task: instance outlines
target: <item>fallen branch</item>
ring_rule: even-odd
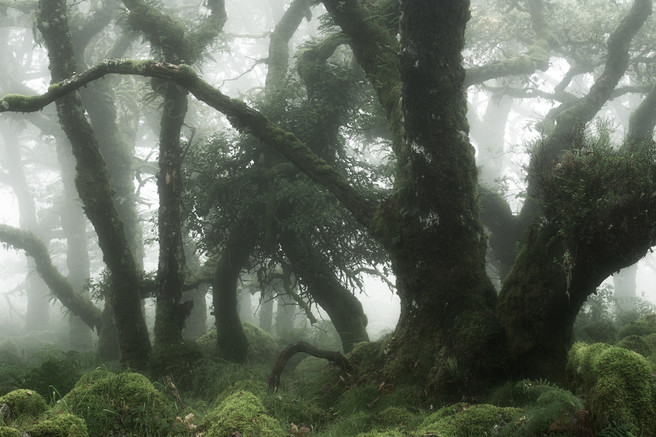
[[[297,342],[291,344],[281,351],[277,359],[274,367],[269,378],[268,386],[270,391],[276,392],[279,386],[281,374],[287,363],[296,353],[303,352],[316,357],[326,359],[338,365],[346,372],[353,369],[345,356],[338,352],[332,351],[321,350],[305,342]]]

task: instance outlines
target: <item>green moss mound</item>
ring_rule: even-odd
[[[520,420],[523,416],[523,411],[517,408],[509,407],[499,407],[487,404],[471,405],[460,403],[442,408],[426,418],[418,431],[439,437],[463,437],[493,435],[499,435],[504,428]]]
[[[51,418],[45,419],[34,425],[27,428],[27,433],[32,437],[89,437],[85,421],[84,420],[72,414],[65,413],[55,415]]]
[[[252,437],[267,436],[274,437],[286,435],[277,421],[267,414],[261,401],[253,393],[246,391],[240,391],[232,394],[225,399],[212,411],[205,417],[200,428],[205,431],[205,437],[226,437],[237,435],[244,437]]]
[[[46,411],[48,407],[43,397],[33,390],[18,389],[10,392],[0,398],[0,406],[6,404],[9,409],[9,420],[13,421],[27,417],[36,418]]]
[[[599,430],[616,423],[631,423],[635,429],[648,435],[656,429],[656,381],[652,374],[653,368],[644,357],[630,350],[601,343],[590,345],[577,343],[572,348],[569,354],[567,369],[570,378],[585,395],[595,427]]]
[[[249,363],[254,364],[263,364],[261,363],[271,364],[275,362],[279,352],[279,348],[272,335],[252,324],[248,322],[244,322],[243,327],[248,343],[247,359]],[[212,356],[217,356],[217,333],[214,328],[205,334],[196,341],[201,348],[206,351]]]
[[[106,370],[100,369],[84,375],[75,386],[55,407],[55,412],[60,413],[68,412],[82,417],[86,422],[88,429],[89,435],[98,436],[124,434],[145,435],[168,435],[172,430],[166,418],[175,416],[171,406],[167,401],[163,394],[156,390],[150,381],[144,375],[128,372],[115,374]]]
[[[0,426],[0,437],[21,437],[20,433],[17,429],[4,426]]]

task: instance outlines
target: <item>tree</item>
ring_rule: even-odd
[[[384,374],[388,378],[415,376],[432,394],[460,397],[505,377],[543,377],[562,380],[575,317],[584,301],[609,274],[638,260],[655,244],[653,131],[656,120],[654,97],[656,89],[652,87],[634,113],[627,140],[619,150],[612,149],[602,136],[592,141],[584,129],[616,91],[631,62],[650,68],[650,55],[631,57],[632,43],[652,12],[651,0],[636,0],[620,9],[620,20],[605,32],[609,35],[600,70],[582,98],[568,98],[545,118],[544,136],[534,148],[528,171],[527,198],[519,215],[513,216],[501,198],[483,204],[499,206],[480,213],[475,153],[468,136],[466,89],[489,80],[512,75],[522,76],[547,69],[554,52],[563,58],[577,56],[576,42],[560,41],[550,27],[549,10],[542,0],[509,3],[531,24],[528,41],[517,37],[526,53],[464,69],[465,31],[471,14],[469,1],[425,0],[401,0],[399,10],[395,1],[323,0],[331,20],[348,39],[348,44],[384,112],[395,162],[394,185],[383,200],[363,194],[340,170],[311,147],[311,139],[275,125],[269,118],[241,101],[230,98],[208,83],[189,65],[154,61],[106,61],[51,88],[46,94],[32,97],[9,95],[0,100],[1,111],[34,111],[80,87],[109,73],[141,75],[173,82],[228,117],[233,126],[266,144],[331,193],[389,254],[401,302],[401,316],[388,348]],[[499,239],[504,245],[493,248],[510,266],[498,297],[486,272],[486,237],[484,223],[490,232],[512,230]],[[234,238],[248,238],[244,231],[231,234]],[[518,253],[507,253],[518,243]],[[225,269],[235,267],[231,259]]]

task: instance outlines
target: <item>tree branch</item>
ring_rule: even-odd
[[[0,225],[0,241],[16,249],[23,249],[26,254],[34,259],[37,271],[41,277],[61,303],[74,314],[82,319],[91,329],[95,329],[99,332],[101,328],[101,310],[97,308],[89,298],[76,292],[67,278],[62,275],[52,263],[47,249],[44,243],[31,232],[25,231],[6,225]]]
[[[35,112],[61,97],[83,86],[108,74],[138,75],[169,80],[191,92],[198,100],[202,101],[226,115],[233,126],[241,132],[248,132],[275,149],[312,179],[330,191],[354,216],[364,227],[370,227],[375,210],[376,204],[363,196],[352,187],[341,174],[310,150],[297,136],[278,127],[260,113],[239,100],[230,98],[200,78],[192,68],[186,65],[176,65],[157,61],[107,60],[84,72],[73,76],[57,84],[51,85],[46,93],[34,96],[6,95],[0,99],[0,112]]]
[[[269,379],[268,386],[269,390],[275,392],[278,388],[280,384],[280,377],[283,370],[289,360],[297,353],[303,352],[316,357],[326,359],[338,365],[346,372],[352,371],[352,368],[348,360],[340,352],[321,350],[305,342],[297,342],[288,346],[280,352]]]
[[[469,86],[481,83],[491,79],[513,75],[526,75],[541,71],[547,70],[549,66],[551,33],[546,22],[544,0],[528,0],[527,5],[530,13],[532,25],[536,38],[532,46],[528,48],[526,54],[501,61],[495,61],[483,66],[471,68],[467,70],[465,82],[465,86]]]

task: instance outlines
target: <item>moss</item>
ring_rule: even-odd
[[[165,375],[169,375],[172,377],[179,389],[184,390],[192,386],[194,378],[193,371],[197,363],[203,356],[203,351],[200,345],[192,341],[188,342],[187,341],[175,345],[166,347],[154,346],[149,364],[150,370],[155,377],[159,377]]]
[[[8,94],[0,98],[0,112],[8,111],[19,112],[29,112],[34,111],[39,103],[39,96],[27,96],[15,94]]]
[[[638,353],[643,356],[647,357],[656,351],[654,345],[647,341],[645,337],[633,334],[625,337],[620,340],[615,345]]]
[[[0,437],[21,437],[21,434],[17,429],[4,426],[0,426]]]
[[[278,346],[272,335],[249,322],[242,323],[246,335],[249,347],[248,354],[248,359],[250,363],[273,363],[277,358],[279,351]]]
[[[496,435],[506,426],[521,419],[524,413],[521,409],[509,407],[499,407],[487,404],[471,405],[461,403],[442,408],[426,418],[419,429],[420,432],[432,433],[431,435],[447,437]]]
[[[25,417],[31,417],[36,418],[47,410],[48,407],[43,397],[34,391],[22,389],[18,389],[10,392],[0,398],[0,405],[7,404],[10,409],[10,420],[16,420]]]
[[[66,413],[55,415],[51,418],[43,420],[36,424],[27,428],[26,430],[29,435],[33,437],[88,437],[87,427],[84,420],[74,415]]]
[[[156,390],[150,381],[144,375],[128,372],[117,374],[104,370],[97,370],[84,375],[72,390],[54,408],[55,412],[70,412],[83,418],[86,422],[90,435],[97,436],[106,435],[107,432],[146,435],[165,434],[171,430],[166,417],[174,415],[164,396]]]
[[[273,337],[265,331],[250,323],[243,323],[244,332],[247,338],[248,346],[247,359],[249,363],[254,364],[262,363],[273,364],[278,356],[279,348]],[[200,347],[211,355],[215,356],[217,352],[217,333],[215,329],[210,330],[196,341]]]
[[[229,396],[204,418],[201,427],[205,432],[205,437],[222,437],[236,435],[244,437],[271,436],[272,437],[285,435],[279,423],[267,414],[261,401],[253,394],[247,391],[239,391]]]
[[[643,432],[656,429],[656,382],[652,375],[652,367],[646,359],[637,353],[623,348],[602,344],[588,345],[576,344],[570,352],[567,369],[570,379],[585,393],[593,422],[597,429],[602,429],[612,423],[630,423]]]
[[[376,427],[383,428],[401,427],[408,428],[413,428],[420,424],[420,416],[412,413],[406,408],[402,407],[389,407],[374,414],[372,418]]]
[[[306,377],[314,377],[321,373],[326,367],[328,363],[325,359],[323,359],[311,356],[307,356],[295,367],[294,371],[295,375]]]

